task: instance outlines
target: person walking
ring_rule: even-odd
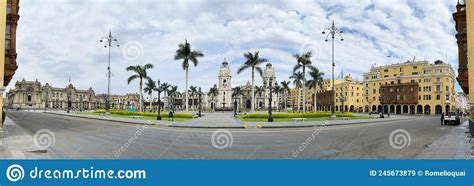
[[[444,111],[441,115],[441,125],[444,125],[444,114],[445,116]]]

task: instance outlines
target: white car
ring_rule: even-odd
[[[444,123],[445,125],[452,124],[459,125],[460,123],[460,117],[454,112],[451,112],[447,113],[444,117]]]

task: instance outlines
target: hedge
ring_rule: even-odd
[[[329,112],[319,112],[315,113],[277,113],[273,114],[273,118],[313,118],[328,117],[332,114]],[[243,116],[243,119],[261,119],[268,118],[269,116],[269,114],[247,114]],[[347,112],[345,113],[336,113],[336,116],[339,117],[353,117],[353,113]]]
[[[129,112],[126,110],[111,110],[110,113],[113,114],[121,115],[126,116],[141,116],[152,117],[156,117],[157,115],[157,113],[149,112]],[[174,113],[174,118],[193,118],[193,115],[188,113]],[[98,109],[94,112],[97,113],[104,113],[107,112],[103,109]],[[168,113],[161,113],[160,115],[163,117],[168,117]]]

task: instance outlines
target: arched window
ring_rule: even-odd
[[[27,100],[29,102],[31,102],[32,98],[31,95],[28,95]]]

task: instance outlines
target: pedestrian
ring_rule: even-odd
[[[444,114],[445,116],[444,111],[441,115],[441,125],[444,125]]]
[[[388,111],[387,116],[388,114],[388,118],[390,118],[390,113]]]

